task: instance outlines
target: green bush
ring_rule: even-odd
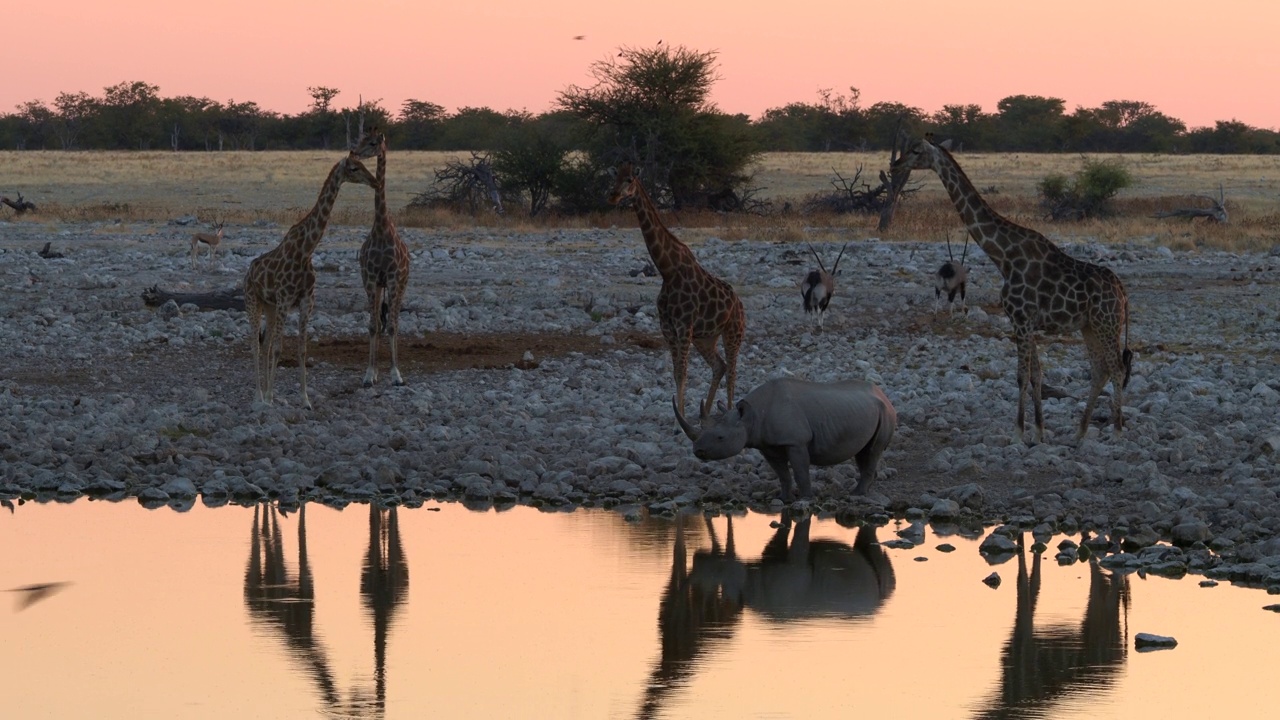
[[[533,123],[527,123],[508,134],[500,149],[494,152],[493,169],[498,182],[504,193],[517,195],[527,200],[530,217],[536,216],[546,209],[559,175],[569,151],[568,145],[559,141],[551,132],[546,132]]]
[[[1133,184],[1133,177],[1120,160],[1098,160],[1086,159],[1081,169],[1070,178],[1059,173],[1050,174],[1042,179],[1037,186],[1049,217],[1055,220],[1079,220],[1110,215],[1112,211],[1111,202],[1119,192]]]

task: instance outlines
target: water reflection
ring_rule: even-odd
[[[999,695],[985,702],[975,718],[1047,717],[1054,714],[1054,704],[1085,693],[1095,700],[1097,691],[1109,689],[1116,683],[1127,656],[1127,618],[1130,601],[1128,576],[1110,574],[1103,571],[1094,559],[1089,562],[1089,592],[1083,620],[1079,625],[1056,624],[1036,629],[1034,619],[1041,583],[1042,553],[1033,553],[1029,576],[1023,543],[1019,538],[1015,618],[1012,632],[1002,651]]]
[[[637,717],[652,718],[660,714],[664,701],[674,690],[686,684],[699,666],[699,656],[724,644],[740,625],[744,608],[750,608],[768,621],[781,623],[812,618],[864,619],[873,615],[896,588],[895,574],[888,556],[877,540],[875,527],[859,528],[853,546],[833,540],[810,540],[810,515],[796,522],[793,535],[791,518],[785,515],[757,561],[743,561],[736,552],[732,517],[728,517],[725,542],[722,547],[710,518],[703,519],[712,548],[695,551],[691,571],[688,567],[683,523],[676,524],[671,573],[661,599],[659,613],[661,655],[650,677]]]
[[[289,573],[280,521],[285,517],[274,504],[264,503],[255,507],[244,585],[245,603],[251,620],[285,642],[289,651],[288,656],[313,685],[327,710],[334,715],[353,717],[382,717],[385,712],[387,692],[386,660],[388,635],[398,608],[406,601],[408,590],[408,567],[400,537],[397,510],[369,506],[368,546],[362,566],[360,594],[373,632],[373,663],[372,688],[355,686],[345,699],[340,696],[327,652],[315,629],[315,586],[307,554],[306,504],[297,512],[297,573]]]

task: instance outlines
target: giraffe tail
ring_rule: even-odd
[[[381,303],[380,310],[380,327],[382,334],[387,334],[388,330],[389,314],[389,302],[384,298]]]
[[[1125,334],[1124,347],[1122,353],[1122,362],[1124,369],[1124,376],[1121,385],[1122,389],[1126,388],[1131,376],[1134,353],[1129,348],[1129,308],[1126,296],[1125,305]]]

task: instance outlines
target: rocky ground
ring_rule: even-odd
[[[0,272],[5,288],[0,329],[0,500],[137,497],[148,505],[248,502],[271,496],[282,503],[374,501],[416,504],[435,497],[482,507],[523,503],[563,508],[594,504],[663,513],[698,505],[713,511],[780,508],[777,479],[754,451],[715,464],[695,460],[671,413],[670,359],[658,332],[654,302],[661,280],[641,272],[649,259],[636,229],[549,231],[535,234],[402,231],[415,261],[401,326],[401,368],[408,386],[361,388],[367,354],[366,313],[355,257],[364,228],[333,227],[314,259],[319,278],[308,356],[312,411],[299,407],[295,324],[289,324],[274,407],[255,406],[247,324],[242,312],[144,306],[144,288],[199,292],[237,285],[252,258],[279,242],[284,227],[230,227],[223,255],[192,270],[182,225],[0,223]],[[747,340],[740,358],[738,396],[771,376],[790,375],[818,380],[865,376],[882,386],[897,408],[900,427],[869,496],[856,499],[854,464],[816,471],[811,511],[855,521],[902,517],[972,528],[998,521],[1012,528],[1093,533],[1097,550],[1131,549],[1112,563],[1157,567],[1162,563],[1254,582],[1280,586],[1280,254],[1176,253],[1150,243],[1064,245],[1072,255],[1114,268],[1130,291],[1134,376],[1125,395],[1126,432],[1114,437],[1105,400],[1082,444],[1072,442],[1089,377],[1080,338],[1048,338],[1041,344],[1047,383],[1072,396],[1045,401],[1046,443],[1025,445],[1015,433],[1015,352],[997,303],[998,275],[981,254],[972,260],[968,315],[935,314],[931,275],[945,256],[936,245],[855,240],[846,256],[824,332],[802,313],[797,285],[812,262],[802,245],[711,239],[694,247],[705,267],[735,284],[748,310]],[[710,382],[707,366],[696,358],[690,367],[689,413]],[[47,242],[65,258],[44,260],[36,252]],[[1160,540],[1182,549],[1135,552]]]

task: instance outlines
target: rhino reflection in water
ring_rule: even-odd
[[[732,637],[746,607],[771,621],[782,622],[817,617],[869,619],[895,590],[895,575],[887,554],[877,542],[875,527],[861,527],[852,546],[833,540],[810,540],[810,517],[797,521],[793,536],[791,518],[784,516],[783,521],[764,549],[759,560],[745,561],[737,557],[731,516],[728,520],[725,545],[721,547],[710,519],[706,520],[712,548],[695,552],[691,571],[688,567],[683,531],[677,524],[671,575],[662,597],[659,613],[661,656],[652,673],[637,717],[650,718],[660,713],[663,700],[697,670],[697,659]]]
[[[249,556],[244,583],[245,604],[252,621],[284,640],[289,650],[289,659],[298,661],[304,673],[316,687],[326,708],[353,717],[381,717],[385,714],[386,684],[385,660],[388,634],[397,609],[407,598],[408,568],[400,538],[396,508],[385,510],[371,505],[369,511],[369,543],[362,569],[360,590],[363,603],[372,620],[374,651],[374,688],[354,688],[344,700],[339,694],[326,650],[315,631],[315,589],[307,553],[306,504],[301,507],[297,516],[297,573],[290,574],[285,556],[280,514],[272,503],[255,506]]]
[[[1094,559],[1089,562],[1089,594],[1083,619],[1078,625],[1056,624],[1035,628],[1034,617],[1041,584],[1041,554],[1033,554],[1030,575],[1020,538],[1018,557],[1017,596],[1014,626],[1001,655],[1001,675],[998,695],[985,702],[974,714],[975,719],[1025,717],[1029,714],[1050,718],[1051,703],[1076,695],[1089,695],[1092,703],[1098,692],[1111,686],[1119,675],[1127,656],[1127,617],[1130,595],[1127,577],[1104,572]]]

